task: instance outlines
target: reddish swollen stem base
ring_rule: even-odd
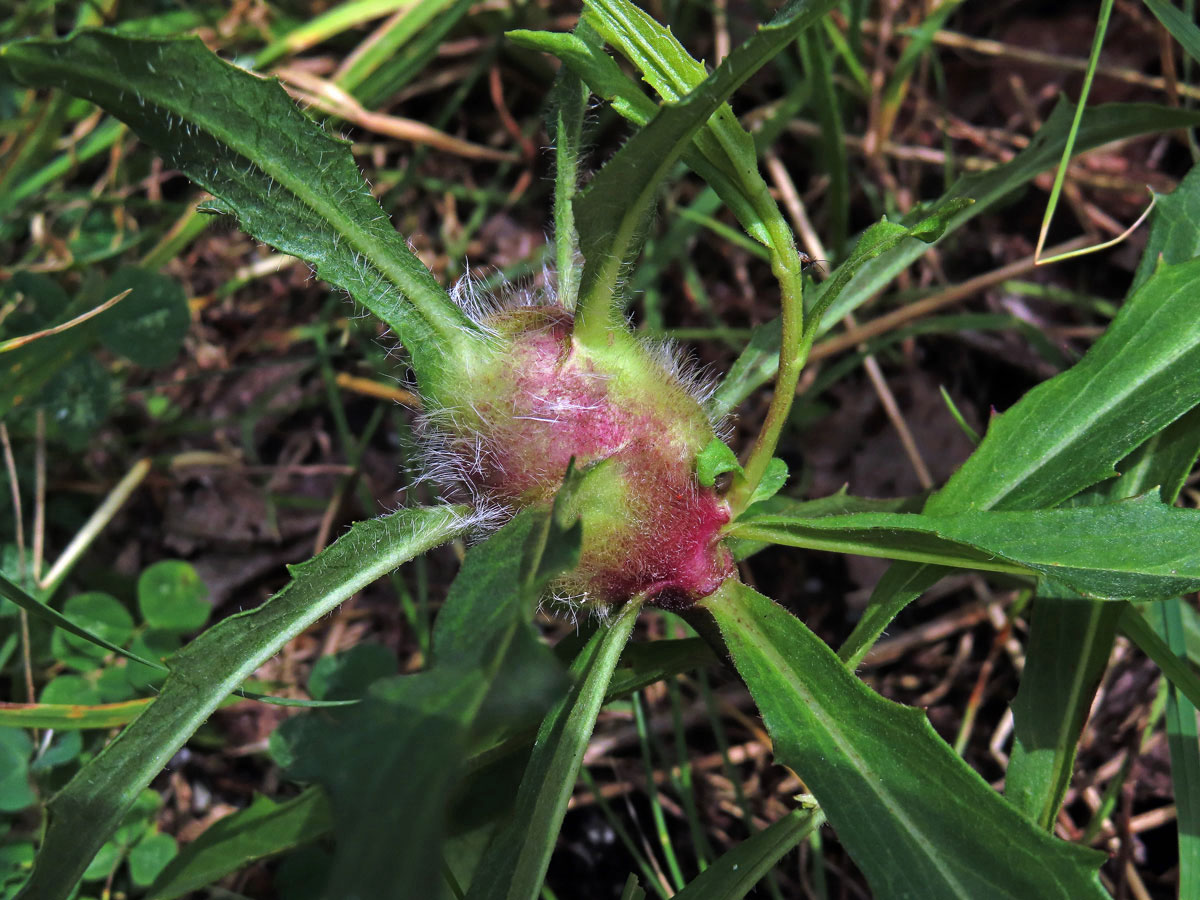
[[[434,423],[451,436],[448,445],[464,480],[482,501],[515,508],[551,502],[572,459],[584,476],[572,502],[584,525],[581,566],[559,585],[559,592],[610,605],[640,594],[662,607],[683,608],[712,592],[733,572],[732,557],[720,541],[720,530],[729,520],[729,505],[713,489],[700,486],[694,475],[696,455],[713,438],[713,429],[701,405],[670,362],[623,331],[612,334],[609,345],[598,350],[580,345],[572,336],[572,315],[558,306],[523,307],[494,315],[488,321],[503,349],[463,388],[460,400],[435,412]]]

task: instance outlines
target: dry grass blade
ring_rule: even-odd
[[[297,68],[285,67],[274,71],[293,96],[325,113],[336,116],[365,130],[408,142],[427,146],[468,159],[509,162],[520,160],[518,154],[494,149],[450,136],[419,121],[367,110],[349,93],[332,82]]]
[[[60,325],[0,342],[0,353],[11,351],[27,345],[37,340],[64,332],[110,309],[133,291],[126,290],[88,311]]]

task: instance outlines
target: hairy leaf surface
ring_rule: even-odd
[[[323,553],[302,565],[291,567],[293,581],[261,607],[223,620],[198,637],[170,661],[170,672],[155,701],[48,802],[49,826],[32,874],[20,897],[53,900],[68,897],[85,868],[143,790],[221,701],[294,636],[362,588],[409,559],[456,536],[466,527],[460,508],[404,509],[385,518],[359,523]]]
[[[0,47],[0,58],[21,82],[38,87],[56,87],[91,101],[125,121],[176,168],[218,198],[215,208],[234,214],[248,234],[313,265],[320,277],[344,289],[392,329],[406,346],[425,390],[435,389],[448,370],[468,365],[480,334],[396,232],[363,181],[346,142],[333,138],[298,109],[277,82],[255,76],[218,58],[197,38],[166,40],[136,38],[103,31],[83,31],[63,40],[18,42]]]

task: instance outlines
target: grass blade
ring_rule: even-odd
[[[100,637],[77,625],[64,615],[31,596],[19,586],[0,574],[0,595],[6,598],[22,609],[55,627],[59,628],[98,646],[131,660],[164,672],[167,668],[157,661],[151,661],[118,646]]]
[[[1197,706],[1173,683],[1168,688],[1166,715],[1167,736],[1171,762],[1171,774],[1176,802],[1180,868],[1178,894],[1180,898],[1200,898],[1200,736],[1197,729]],[[1154,605],[1147,617],[1173,653],[1182,660],[1186,655],[1183,624],[1181,612],[1182,602],[1178,597]]]
[[[1145,4],[1193,60],[1200,61],[1200,29],[1185,12],[1166,0],[1144,0]]]
[[[1134,643],[1157,665],[1169,682],[1181,692],[1194,705],[1200,708],[1200,675],[1191,664],[1174,653],[1166,641],[1147,620],[1146,615],[1131,604],[1124,604],[1118,623],[1119,630]]]

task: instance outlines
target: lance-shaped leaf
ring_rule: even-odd
[[[538,897],[577,776],[582,759],[622,649],[627,642],[641,605],[638,599],[630,601],[611,625],[597,632],[576,659],[570,670],[576,684],[542,722],[528,765],[525,770],[510,821],[498,829],[484,854],[466,900],[533,900]]]
[[[1107,664],[1123,604],[1068,598],[1060,591],[1056,597],[1038,597],[1033,605],[1030,637],[1026,645],[1026,665],[1022,671],[1019,691],[1011,706],[1014,718],[1014,747],[1005,778],[1005,796],[1042,828],[1051,831],[1071,779],[1077,743]]]
[[[769,246],[772,241],[770,229],[764,220],[779,216],[778,210],[758,170],[757,155],[753,137],[740,125],[727,101],[706,121],[683,156],[686,163],[707,180],[753,238]],[[584,20],[595,28],[603,38],[642,71],[644,79],[663,100],[672,103],[681,101],[708,76],[708,69],[692,57],[668,29],[627,0],[588,0]],[[631,82],[627,82],[640,98],[641,93]]]
[[[1164,265],[1130,296],[1103,336],[1075,366],[1030,391],[1008,411],[992,420],[982,443],[950,481],[925,504],[924,513],[940,516],[987,508],[1026,509],[1053,505],[1114,474],[1116,464],[1147,440],[1200,403],[1200,317],[1196,316],[1194,299],[1200,284],[1200,258],[1176,265]],[[893,568],[877,587],[870,606],[840,652],[849,663],[857,662],[900,610],[945,574],[944,569],[901,564]]]
[[[391,328],[408,348],[423,389],[434,392],[480,352],[481,332],[458,308],[397,233],[367,187],[350,153],[348,143],[328,135],[323,128],[302,113],[275,80],[261,78],[219,59],[197,38],[166,40],[136,38],[103,31],[83,31],[63,40],[18,42],[0,47],[0,59],[20,82],[37,87],[55,87],[91,101],[126,122],[170,163],[219,199],[215,208],[234,214],[250,235],[313,265],[321,278],[344,289]]]
[[[652,122],[640,131],[604,166],[575,205],[581,247],[585,260],[578,327],[584,340],[602,340],[613,323],[613,299],[620,274],[636,255],[639,234],[657,187],[699,129],[741,85],[833,5],[832,0],[795,0],[769,23],[759,27],[755,35],[731,53],[714,72],[677,104],[664,104]]]
[[[441,851],[448,805],[471,742],[514,723],[537,720],[561,693],[562,669],[531,626],[533,611],[544,582],[578,560],[579,529],[556,522],[549,513],[527,510],[469,552],[435,627],[431,668],[418,674],[381,679],[372,684],[362,704],[334,715],[311,715],[288,720],[277,733],[288,754],[287,770],[294,778],[320,783],[329,794],[337,836],[329,887],[341,896],[393,900],[435,896],[442,878]],[[394,849],[380,853],[379,835],[387,835]]]
[[[777,761],[797,771],[879,898],[922,900],[987,900],[1020,897],[1071,900],[1107,897],[1095,874],[1103,855],[1063,842],[1041,830],[1001,798],[933,730],[923,712],[884,700],[848,671],[830,648],[797,619],[754,590],[731,581],[701,603],[715,618],[737,668],[750,689],[772,737]]]
[[[1014,744],[1005,778],[1005,795],[1047,830],[1052,829],[1072,776],[1077,742],[1093,703],[1095,692],[1110,657],[1117,626],[1125,605],[1039,595],[1035,600],[1020,687],[1012,706],[1014,717]],[[1122,477],[1099,485],[1074,500],[1078,503],[1117,499],[1155,490],[1165,503],[1174,503],[1200,451],[1200,408],[1194,409],[1147,442],[1121,464]],[[1150,606],[1145,612],[1164,604],[1179,604],[1176,597]],[[1196,748],[1192,748],[1189,766],[1196,757]]]
[[[810,548],[1011,573],[1032,571],[1096,600],[1161,599],[1200,588],[1200,511],[1167,507],[1155,493],[1113,504],[1055,509],[1003,511],[973,511],[952,515],[869,513],[808,519],[770,515],[743,517],[729,531],[733,537]]]
[[[385,518],[360,523],[317,557],[291,569],[293,581],[261,607],[223,620],[193,641],[170,661],[170,672],[156,700],[93,760],[84,766],[48,804],[49,825],[30,879],[20,897],[53,900],[69,896],[87,865],[143,790],[221,701],[294,636],[368,584],[415,556],[462,533],[466,524],[461,508],[404,509]]]
[[[552,54],[581,79],[592,93],[609,103],[618,114],[637,125],[645,126],[653,119],[659,108],[620,68],[604,49],[603,43],[584,20],[574,33],[555,33],[518,30],[507,33],[506,37],[515,44]],[[722,166],[715,164],[700,151],[694,139],[692,144],[682,151],[681,159],[712,187],[722,201],[731,209],[748,233],[764,244],[769,237],[757,213],[737,183]]]
[[[1028,392],[1012,409],[993,419],[979,448],[924,508],[928,513],[997,507],[1026,509],[1057,504],[1094,483],[1116,475],[1114,466],[1132,450],[1200,402],[1200,316],[1196,316],[1195,297],[1200,285],[1200,258],[1176,265],[1164,265],[1130,297],[1105,333],[1073,368]]]

